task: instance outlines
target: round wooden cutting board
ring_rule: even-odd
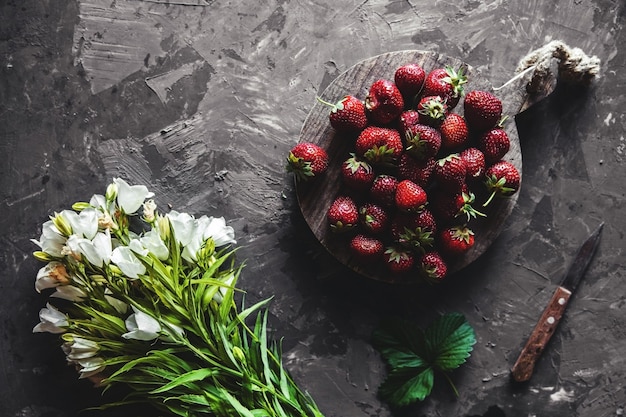
[[[354,137],[336,133],[329,123],[330,107],[316,100],[303,125],[299,138],[300,142],[312,142],[326,149],[330,158],[328,171],[322,176],[311,181],[296,183],[296,193],[303,216],[316,237],[331,254],[348,267],[366,277],[386,282],[418,282],[417,273],[413,276],[397,276],[387,271],[384,265],[363,265],[354,259],[348,248],[349,239],[331,232],[326,216],[331,203],[342,191],[341,165],[353,149]],[[416,63],[422,66],[427,73],[432,69],[448,65],[456,69],[463,68],[468,78],[465,91],[476,90],[493,91],[492,86],[461,60],[431,52],[408,50],[383,54],[361,61],[340,75],[325,89],[320,98],[327,102],[335,103],[349,93],[364,101],[372,82],[382,78],[393,81],[395,70],[404,64]],[[494,241],[500,233],[518,198],[519,192],[507,198],[497,198],[483,211],[487,216],[472,219],[468,226],[475,232],[475,245],[463,256],[448,263],[448,274],[458,271],[478,258]],[[520,144],[513,116],[519,109],[519,91],[509,90],[494,93],[503,101],[504,114],[509,116],[505,128],[512,145],[504,159],[514,164],[522,175],[522,164]],[[453,111],[462,115],[463,100]]]

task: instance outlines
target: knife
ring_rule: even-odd
[[[601,223],[599,227],[589,236],[579,249],[571,265],[561,283],[557,288],[540,318],[511,370],[512,378],[518,382],[524,382],[530,380],[536,362],[558,326],[572,294],[576,289],[597,249],[604,223]]]

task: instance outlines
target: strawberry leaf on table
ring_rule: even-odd
[[[392,406],[402,407],[417,401],[422,401],[432,392],[436,371],[445,373],[457,368],[467,360],[476,342],[474,331],[461,313],[449,313],[437,318],[425,331],[404,320],[393,320],[385,323],[373,333],[373,345],[381,354],[390,367],[390,371],[386,379],[379,388],[379,395]],[[458,394],[450,379],[446,376],[454,391]]]

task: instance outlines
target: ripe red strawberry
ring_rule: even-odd
[[[427,202],[427,194],[423,188],[409,180],[403,180],[398,183],[398,185],[396,189],[395,200],[396,207],[401,211],[408,212],[415,212],[421,210]]]
[[[485,131],[496,125],[501,118],[502,114],[502,103],[499,98],[487,91],[474,90],[467,93],[464,100],[464,115],[470,129],[479,132]]]
[[[474,147],[470,147],[463,150],[459,155],[464,160],[466,167],[466,181],[469,183],[474,183],[478,181],[483,179],[486,167],[486,163],[484,154],[478,149]]]
[[[345,196],[338,196],[333,202],[327,212],[327,218],[332,231],[339,233],[348,231],[353,229],[357,226],[359,218],[357,207],[352,198]]]
[[[439,240],[440,249],[445,255],[452,256],[458,256],[463,254],[473,247],[475,240],[473,231],[465,226],[453,226],[441,230],[438,236]]]
[[[374,262],[381,258],[384,250],[384,244],[378,239],[362,234],[358,234],[351,239],[349,246],[351,253],[355,255],[358,258],[359,262],[370,263]]]
[[[288,172],[293,172],[297,181],[305,181],[320,175],[325,172],[328,166],[329,158],[327,152],[322,148],[314,143],[303,142],[294,146],[291,150],[287,158],[287,163],[286,168]]]
[[[489,204],[496,195],[501,196],[509,196],[517,192],[520,186],[521,178],[518,170],[513,164],[507,161],[499,161],[488,168],[485,174],[486,179],[485,183],[489,192],[491,192],[491,195],[483,205],[485,207]]]
[[[391,272],[398,274],[409,272],[413,267],[415,260],[413,253],[410,250],[397,247],[389,247],[384,251],[383,256],[384,260],[387,267]]]
[[[460,190],[465,181],[466,173],[467,169],[464,161],[459,156],[459,154],[454,153],[438,160],[433,171],[433,179],[443,188],[449,190],[456,191]]]
[[[416,110],[410,109],[401,113],[398,119],[398,125],[397,129],[401,134],[405,134],[413,125],[419,124],[419,120],[420,116]]]
[[[488,130],[478,138],[477,147],[484,153],[486,164],[490,165],[502,159],[510,149],[510,140],[505,130],[500,125],[496,125],[495,127]]]
[[[361,132],[357,138],[355,145],[356,155],[364,158],[369,162],[373,164],[379,164],[392,163],[400,156],[403,151],[403,145],[402,140],[398,131],[394,129],[375,126],[369,126]]]
[[[429,205],[433,211],[441,224],[449,224],[457,220],[464,222],[468,222],[478,216],[483,217],[487,216],[473,207],[476,202],[475,196],[465,185],[462,190],[454,193],[440,189],[429,196]]]
[[[331,107],[329,118],[331,126],[336,130],[342,132],[359,132],[365,128],[368,124],[368,120],[366,115],[365,104],[355,96],[347,95],[335,104],[325,101],[318,97],[318,101]]]
[[[469,133],[467,125],[463,117],[456,113],[448,113],[439,127],[439,130],[441,134],[442,142],[442,147],[447,150],[452,151],[465,147],[468,141]]]
[[[395,195],[398,182],[397,178],[393,176],[385,174],[381,174],[376,177],[370,189],[370,195],[372,200],[380,204],[385,207],[393,207],[395,204]]]
[[[366,112],[368,116],[375,124],[384,125],[388,124],[398,117],[402,112],[404,108],[404,101],[401,92],[393,82],[383,79],[379,79],[371,85],[365,101]]]
[[[441,96],[435,95],[437,96],[425,96],[421,98],[416,107],[420,117],[420,122],[430,126],[437,127],[441,124],[448,113],[449,107]]]
[[[422,124],[416,124],[406,131],[405,135],[406,145],[406,151],[419,160],[424,160],[434,157],[440,150],[442,141],[440,132],[433,127]]]
[[[344,161],[341,167],[341,171],[344,184],[350,188],[359,191],[369,190],[374,179],[375,175],[373,168],[369,163],[362,159],[355,156],[355,154],[351,153],[349,158]]]
[[[390,226],[391,239],[395,242],[403,246],[422,251],[430,249],[433,245],[435,236],[437,229],[437,224],[432,212],[426,208],[417,213],[398,213],[392,220]]]
[[[420,266],[424,276],[427,281],[437,284],[443,281],[447,274],[448,268],[446,263],[440,253],[436,251],[431,251],[423,254],[417,261],[419,266]]]
[[[443,97],[450,109],[454,108],[458,103],[464,91],[464,86],[467,82],[467,78],[464,74],[463,69],[455,70],[452,67],[448,66],[444,68],[436,68],[428,73],[425,80],[422,96],[426,96],[430,95]]]
[[[397,172],[398,178],[401,180],[408,179],[424,188],[428,188],[430,181],[436,162],[435,158],[430,158],[422,160],[419,160],[415,158],[408,153],[403,153],[398,161]]]
[[[360,223],[366,231],[372,234],[377,235],[384,233],[387,229],[389,221],[389,216],[386,210],[379,205],[372,203],[364,203],[359,210],[359,217]]]
[[[411,102],[414,98],[421,90],[425,80],[426,74],[423,68],[418,64],[414,63],[410,63],[397,68],[394,75],[394,82],[402,94],[405,102]]]

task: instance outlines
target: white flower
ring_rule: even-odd
[[[92,240],[98,231],[98,212],[93,208],[87,208],[78,213],[71,210],[63,210],[60,214],[64,219],[68,221],[72,229],[72,234]]]
[[[187,213],[180,213],[172,209],[166,216],[170,221],[177,241],[183,246],[187,246],[192,239],[196,229],[196,223],[195,218]]]
[[[87,298],[87,294],[81,289],[72,285],[61,286],[57,287],[55,292],[51,296],[51,297],[63,299],[70,301],[77,302],[81,301]]]
[[[87,378],[97,374],[103,371],[106,366],[103,358],[99,357],[90,357],[92,358],[81,359],[71,362],[78,365],[80,374],[79,379]]]
[[[216,247],[224,246],[230,244],[236,244],[236,240],[234,238],[234,229],[226,224],[224,217],[215,218],[211,216],[209,223],[204,232],[204,239],[211,237],[215,243]]]
[[[92,240],[73,235],[68,238],[66,245],[67,250],[63,253],[70,255],[76,259],[81,259],[82,256],[86,257],[91,264],[97,267],[101,267],[110,262],[112,255],[112,244],[109,230],[105,230],[105,233],[100,232],[95,235]]]
[[[46,308],[41,309],[39,313],[40,323],[33,328],[33,332],[47,332],[56,334],[63,333],[66,331],[63,327],[67,327],[69,323],[66,315],[47,302]]]
[[[132,308],[134,312],[126,319],[125,324],[128,331],[121,336],[128,339],[142,340],[145,341],[153,340],[158,337],[161,331],[161,327],[158,321],[149,315],[139,310],[133,306]]]
[[[67,239],[60,232],[54,224],[52,220],[47,220],[42,227],[42,232],[39,240],[32,239],[31,241],[41,248],[42,251],[54,257],[61,257],[63,248]]]
[[[169,256],[169,251],[167,247],[161,238],[159,233],[157,229],[152,229],[144,234],[140,239],[141,244],[151,253],[155,255],[158,259],[162,260],[166,260]]]
[[[145,220],[146,221],[150,223],[154,221],[155,219],[155,213],[157,206],[154,200],[150,199],[143,203],[143,216]]]
[[[117,205],[127,214],[133,214],[141,207],[146,198],[152,197],[153,193],[149,192],[146,186],[140,185],[135,185],[131,186],[122,179],[118,178],[112,179],[117,187]]]
[[[130,247],[126,246],[119,246],[112,251],[111,260],[128,278],[137,279],[142,274],[146,273],[146,268],[134,254]]]
[[[117,312],[121,314],[125,314],[126,313],[128,309],[128,305],[124,302],[116,298],[111,295],[112,293],[110,289],[106,287],[105,291],[104,296],[111,306],[113,306]]]
[[[38,271],[35,283],[35,288],[37,292],[41,292],[43,289],[56,287],[60,285],[67,285],[70,281],[70,277],[65,267],[61,262],[53,261],[47,264]]]
[[[66,355],[69,360],[73,361],[90,358],[96,355],[100,348],[97,342],[80,337],[76,336],[72,336],[70,341],[63,344],[62,348]]]

